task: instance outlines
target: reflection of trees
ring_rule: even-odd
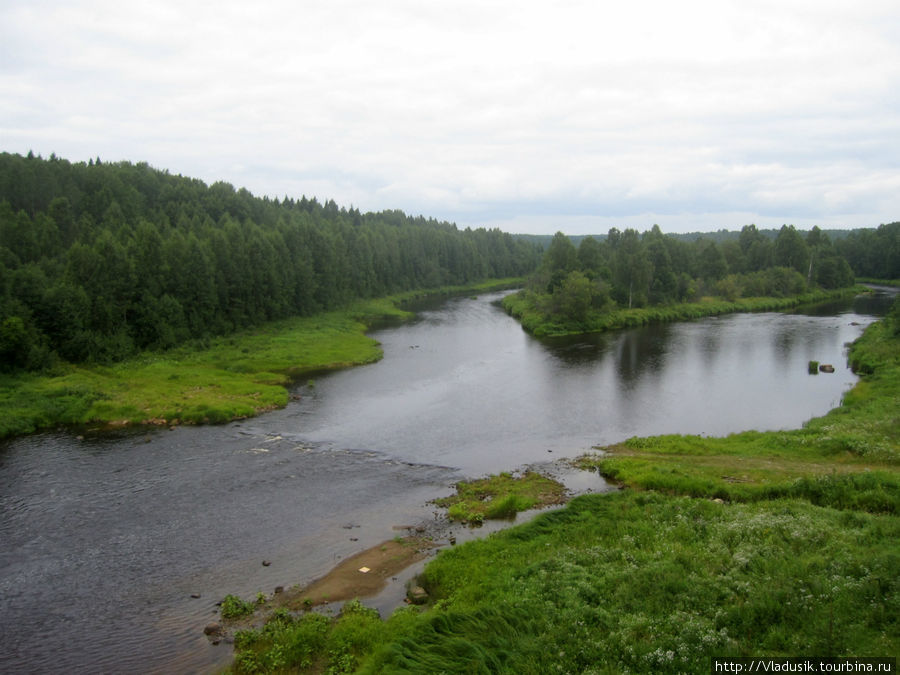
[[[560,361],[568,368],[572,368],[590,365],[595,363],[599,364],[607,354],[611,336],[607,333],[595,333],[582,335],[541,339],[542,344]]]
[[[663,369],[665,358],[669,351],[668,345],[672,334],[672,324],[661,323],[621,332],[591,334],[545,339],[541,341],[545,348],[568,369],[581,369],[591,366],[599,366],[607,357],[614,358],[614,369],[619,380],[625,386],[632,386],[646,373],[656,373]]]
[[[716,367],[715,366],[721,351],[721,328],[716,327],[719,323],[708,325],[701,335],[700,347],[704,358],[702,362],[710,368]],[[712,318],[710,322],[718,322],[718,318]]]
[[[783,325],[777,332],[772,342],[773,352],[773,359],[783,368],[789,367],[791,359],[790,355],[795,346],[797,336],[795,330],[791,326]]]
[[[840,326],[825,324],[812,320],[811,324],[802,329],[796,325],[791,326],[785,325],[778,330],[771,343],[774,361],[783,369],[795,367],[798,361],[819,360],[834,349],[834,345],[840,345]]]
[[[889,288],[878,289],[875,293],[856,296],[853,300],[852,307],[854,312],[862,315],[885,316],[891,308],[892,304],[898,293],[897,289]]]
[[[668,343],[671,337],[672,327],[668,324],[662,323],[620,333],[614,346],[616,373],[623,387],[632,389],[645,374],[660,373],[664,367],[665,357],[668,353]]]

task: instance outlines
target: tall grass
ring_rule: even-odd
[[[546,337],[605,331],[636,327],[652,323],[688,320],[739,312],[775,311],[859,293],[860,287],[830,291],[819,290],[788,297],[759,297],[743,298],[732,301],[707,297],[699,302],[607,311],[589,311],[585,318],[573,322],[561,317],[545,314],[538,308],[533,295],[526,291],[508,296],[503,300],[503,306],[509,314],[518,320],[526,331],[538,337]]]
[[[441,553],[426,569],[423,581],[431,593],[442,599],[453,620],[426,615],[408,640],[388,645],[376,653],[364,672],[415,672],[419,666],[450,667],[439,659],[444,641],[427,639],[438,626],[457,643],[471,645],[467,653],[478,655],[477,645],[501,652],[505,672],[705,672],[711,655],[774,654],[896,654],[900,623],[900,560],[894,541],[900,529],[896,518],[823,509],[795,500],[774,500],[752,504],[725,506],[709,501],[632,492],[580,497],[564,509],[474,544]],[[490,660],[472,661],[473,672],[494,672]],[[488,612],[507,621],[476,622]]]
[[[513,673],[589,672],[677,673],[707,671],[710,657],[753,655],[892,655],[900,648],[900,557],[897,550],[900,522],[894,517],[815,507],[803,501],[781,499],[737,505],[650,493],[624,492],[579,497],[562,510],[548,513],[526,524],[444,552],[428,565],[421,581],[438,602],[432,610],[404,609],[384,621],[352,604],[334,623],[307,617],[264,630],[239,647],[234,672],[274,672],[264,667],[278,654],[301,653],[301,659],[279,664],[315,672],[410,673],[438,672]]]

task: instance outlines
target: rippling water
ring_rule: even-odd
[[[417,322],[377,332],[386,354],[380,363],[336,373],[296,389],[302,400],[262,417],[217,427],[75,435],[68,433],[41,434],[0,444],[0,669],[4,672],[208,672],[230,658],[227,646],[210,646],[201,629],[217,616],[215,602],[229,592],[248,597],[322,576],[338,559],[396,535],[392,527],[434,518],[428,500],[447,493],[455,480],[576,454],[630,436],[674,432],[721,434],[742,430],[791,428],[835,406],[855,379],[846,367],[844,345],[858,336],[877,310],[867,307],[834,307],[825,315],[775,314],[736,315],[571,340],[534,341],[487,297],[455,300],[424,310]],[[805,370],[808,359],[834,363],[837,373],[810,377]]]

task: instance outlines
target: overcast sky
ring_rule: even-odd
[[[666,232],[781,226],[868,227],[900,219],[900,4],[895,0],[661,0],[532,2],[528,0],[304,0],[273,2],[0,0],[0,151],[57,155],[70,160],[139,161],[211,183],[221,179],[261,196],[311,196],[370,211],[394,208],[459,224],[531,233],[604,233],[612,226],[648,230],[655,222]]]

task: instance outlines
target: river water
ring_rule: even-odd
[[[584,338],[539,341],[528,335],[496,305],[500,294],[461,298],[421,307],[415,321],[375,332],[386,354],[379,363],[338,372],[296,386],[300,400],[258,418],[214,427],[40,434],[0,443],[0,672],[87,672],[98,673],[211,672],[229,661],[231,647],[210,645],[201,629],[217,617],[216,601],[231,592],[246,598],[320,577],[338,560],[396,535],[397,527],[435,519],[430,499],[448,494],[456,480],[577,456],[594,446],[618,442],[630,436],[669,433],[720,435],[743,430],[791,429],[837,405],[856,379],[846,365],[846,346],[887,307],[888,300],[860,298],[805,313],[743,314],[654,326]],[[834,364],[835,374],[808,375],[808,360]]]

